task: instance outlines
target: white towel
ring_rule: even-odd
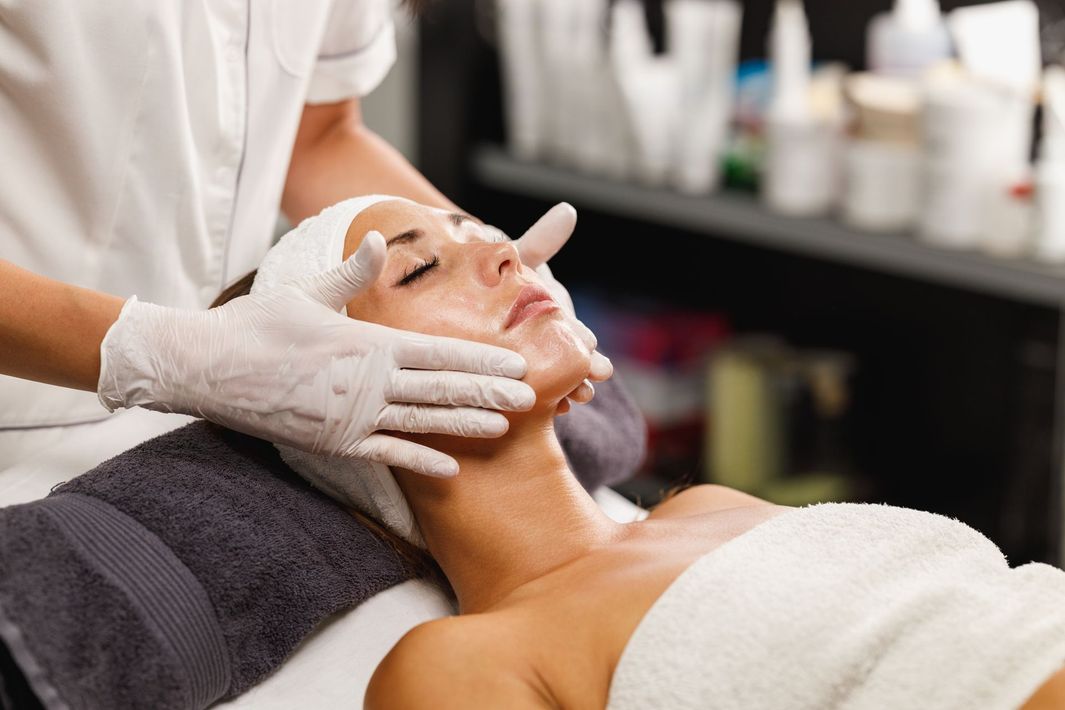
[[[426,546],[412,511],[388,466],[368,461],[309,454],[291,447],[278,445],[278,449],[283,460],[302,477],[331,497],[344,504],[358,508],[382,523],[393,532],[421,547]],[[387,195],[371,195],[349,199],[327,208],[318,215],[307,219],[282,237],[266,256],[260,266],[251,289],[253,293],[270,290],[282,284],[329,269],[341,263],[347,229],[361,211],[379,202],[405,199]]]
[[[998,709],[1018,707],[1065,662],[1065,572],[1037,562],[1011,569],[999,549],[981,534],[959,522],[938,515],[882,505],[824,504],[782,513],[701,558],[674,581],[644,617],[623,652],[612,681],[608,705],[611,710],[662,708],[883,709],[904,708]]]

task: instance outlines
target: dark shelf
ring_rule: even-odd
[[[519,161],[500,148],[486,145],[474,151],[471,170],[480,182],[495,189],[547,200],[564,200],[607,213],[703,233],[741,243],[862,267],[869,270],[950,286],[1030,304],[1060,308],[1065,304],[1065,267],[1056,267],[1021,259],[996,258],[979,253],[938,248],[906,235],[861,232],[829,218],[800,219],[775,214],[765,209],[754,195],[726,191],[706,196],[695,196],[592,177],[557,167]]]

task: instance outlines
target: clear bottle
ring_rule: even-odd
[[[912,78],[918,78],[930,66],[951,56],[952,46],[949,32],[940,10],[938,0],[895,0],[893,12],[878,14],[870,23],[867,35],[867,61],[869,70],[881,74]]]

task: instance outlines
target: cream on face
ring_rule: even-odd
[[[535,271],[523,265],[511,241],[502,241],[469,217],[402,201],[386,201],[365,209],[352,223],[348,231],[344,256],[352,254],[366,233],[375,229],[385,237],[389,252],[381,278],[347,305],[351,317],[426,334],[461,338],[508,348],[522,354],[530,366],[526,380],[544,401],[562,398],[587,376],[590,353],[577,334],[574,320],[552,298]]]

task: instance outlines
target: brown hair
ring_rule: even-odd
[[[454,597],[454,592],[441,568],[427,551],[418,547],[401,537],[358,509],[346,507],[347,511],[363,526],[392,549],[414,575],[435,583],[448,594]],[[224,289],[211,304],[209,308],[217,308],[241,296],[249,294],[257,272],[253,270]]]
[[[250,294],[252,285],[257,275],[257,270],[253,270],[247,274],[223,289],[210,305],[210,309],[217,308],[241,296]]]

